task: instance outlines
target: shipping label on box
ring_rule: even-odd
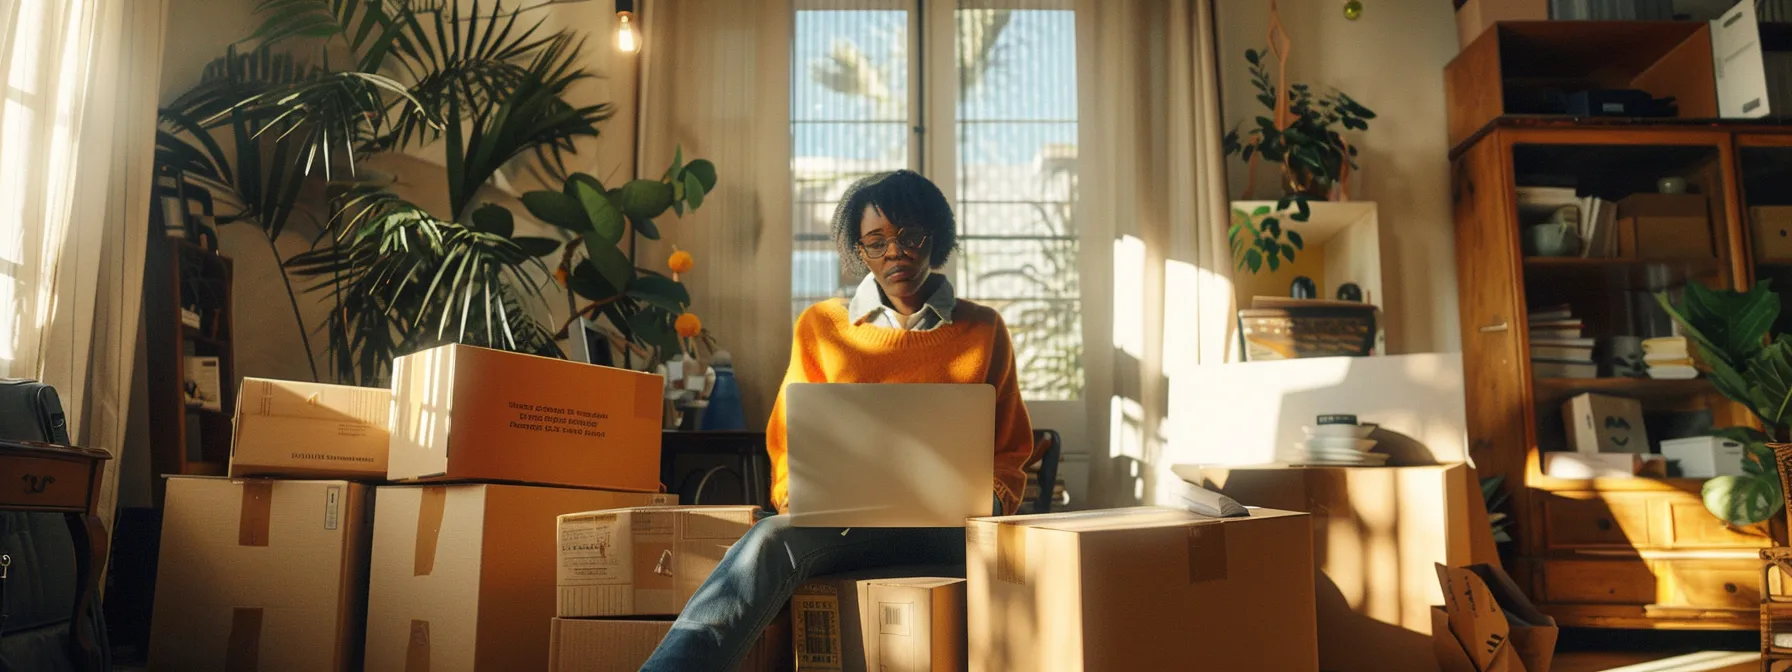
[[[663,382],[659,375],[462,345],[446,345],[396,359],[394,366],[395,418],[388,475],[393,480],[489,480],[647,492],[658,491]]]
[[[1634,399],[1587,393],[1574,397],[1563,404],[1562,411],[1571,446],[1575,451],[1585,453],[1651,453],[1645,426],[1641,402]]]
[[[753,524],[758,508],[750,506],[687,506],[634,508],[561,515],[557,523],[559,546],[557,615],[564,618],[639,615],[677,615],[719,563],[726,552]]]
[[[823,582],[811,582],[800,587],[792,599],[791,605],[795,640],[796,669],[800,672],[819,671],[838,672],[845,669],[843,662],[846,658],[845,645],[853,643],[857,655],[862,658],[863,653],[855,641],[842,635],[843,621],[839,586]]]
[[[261,476],[384,479],[386,475],[392,410],[392,393],[386,389],[252,378],[245,378],[238,393],[229,475],[233,477]]]

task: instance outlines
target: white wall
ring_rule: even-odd
[[[1293,45],[1287,67],[1290,81],[1340,89],[1379,114],[1366,131],[1351,141],[1359,146],[1361,171],[1353,175],[1350,198],[1377,201],[1383,241],[1382,270],[1385,298],[1382,305],[1391,353],[1452,352],[1460,350],[1454,242],[1443,92],[1443,68],[1459,51],[1451,3],[1440,0],[1365,1],[1363,15],[1354,22],[1343,17],[1341,0],[1280,0],[1280,19]],[[1215,0],[1222,83],[1222,108],[1227,128],[1271,113],[1255,97],[1243,52],[1267,46],[1268,4],[1262,0]],[[1272,167],[1258,166],[1258,198],[1279,195]],[[1244,193],[1246,169],[1236,157],[1227,165],[1234,197]]]

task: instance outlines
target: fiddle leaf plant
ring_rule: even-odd
[[[650,353],[650,367],[683,351],[676,323],[692,304],[689,292],[678,280],[636,265],[625,248],[632,248],[629,232],[654,241],[662,236],[653,219],[670,211],[679,216],[699,208],[716,183],[716,169],[709,160],[699,159],[684,164],[681,148],[660,180],[636,179],[608,189],[595,176],[576,172],[568,177],[559,191],[546,190],[527,192],[521,197],[525,208],[538,220],[573,234],[562,249],[548,251],[562,254],[556,274],[575,295],[588,301],[561,331],[582,317],[604,317],[626,340]]]
[[[1241,209],[1233,208],[1228,237],[1236,267],[1241,270],[1247,268],[1254,274],[1266,265],[1272,271],[1277,270],[1283,261],[1293,262],[1296,251],[1304,249],[1304,240],[1300,233],[1282,225],[1283,218],[1296,222],[1307,222],[1310,216],[1310,208],[1304,199],[1284,196],[1273,209],[1265,204],[1248,213]],[[1292,204],[1294,211],[1288,211]]]
[[[1722,395],[1747,408],[1761,424],[1761,428],[1733,427],[1712,434],[1746,445],[1741,476],[1718,476],[1707,481],[1702,490],[1703,503],[1712,514],[1732,525],[1750,525],[1768,520],[1784,507],[1783,485],[1771,444],[1786,442],[1792,422],[1792,335],[1770,333],[1781,309],[1780,299],[1765,280],[1744,292],[1711,289],[1697,283],[1689,283],[1678,306],[1665,293],[1656,293],[1657,302],[1679,323],[1710,382]]]

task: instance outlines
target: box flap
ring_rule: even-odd
[[[1436,568],[1445,598],[1445,610],[1448,616],[1449,628],[1458,641],[1465,644],[1471,663],[1479,670],[1488,670],[1499,652],[1507,646],[1510,638],[1510,627],[1496,599],[1478,575],[1466,568],[1453,568],[1438,564]]]
[[[240,390],[237,409],[237,417],[270,416],[358,422],[382,428],[390,428],[392,392],[386,389],[255,378],[244,378]]]
[[[1771,113],[1755,0],[1742,0],[1711,24],[1713,58],[1720,116],[1724,118],[1762,118]]]

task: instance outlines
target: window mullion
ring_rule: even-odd
[[[957,116],[958,74],[956,64],[957,29],[956,16],[958,0],[918,0],[923,24],[921,31],[921,86],[917,87],[922,96],[917,107],[921,111],[925,132],[920,136],[923,160],[919,170],[937,185],[949,201],[957,205],[959,192],[957,161]],[[955,265],[950,261],[944,270],[951,278]],[[961,216],[963,208],[955,207]]]

